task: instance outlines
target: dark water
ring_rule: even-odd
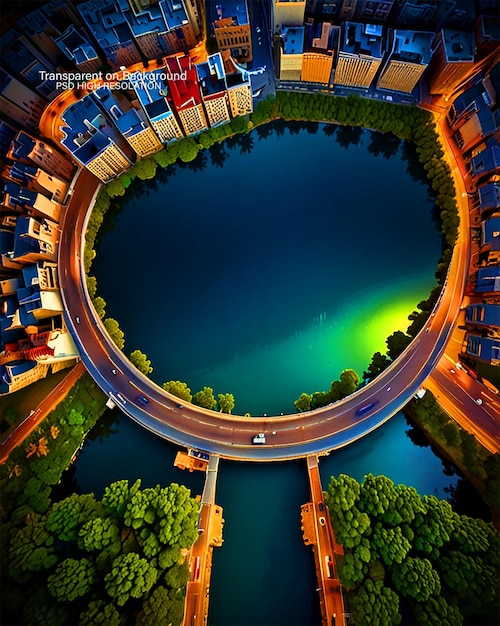
[[[302,392],[326,388],[344,367],[353,367],[362,373],[374,351],[384,349],[384,340],[395,328],[406,328],[408,315],[433,287],[435,266],[440,255],[440,239],[434,223],[427,185],[410,146],[377,134],[346,129],[324,132],[323,126],[277,124],[207,151],[189,167],[176,167],[131,190],[99,246],[94,268],[101,294],[107,302],[107,314],[118,319],[126,337],[126,350],[141,349],[153,360],[155,381],[186,380],[194,392],[207,384],[217,392],[234,392],[237,413],[293,412],[293,400]],[[309,500],[305,463],[241,464],[222,461],[215,500],[224,508],[224,547],[214,550],[209,626],[316,626],[321,623],[311,548],[303,546],[300,527],[300,505]],[[121,478],[142,478],[143,486],[180,482],[200,494],[203,476],[173,469],[176,448],[139,427],[116,413],[108,413],[108,426],[100,430],[114,433],[87,443],[76,462],[71,487],[101,495],[105,484]],[[407,424],[402,414],[354,445],[321,459],[320,467],[324,489],[331,474],[347,473],[361,480],[366,473],[385,474],[397,482],[415,486],[420,492],[444,497],[458,482],[429,448],[418,447],[406,436]]]
[[[316,587],[312,549],[303,545],[300,526],[300,506],[310,499],[305,461],[253,464],[221,461],[215,500],[223,507],[224,526],[223,547],[215,549],[210,596],[209,626],[319,626],[321,622]],[[131,481],[140,478],[144,487],[177,482],[190,488],[193,496],[202,492],[204,475],[198,472],[188,473],[173,467],[176,447],[148,432],[116,411],[108,413],[88,439],[65,481],[65,489],[70,491],[93,492],[100,498],[106,485],[115,480],[126,478]],[[330,476],[346,473],[361,481],[366,473],[386,474],[395,482],[414,486],[422,494],[432,494],[444,499],[464,483],[428,447],[416,446],[406,434],[409,427],[402,414],[398,414],[391,421],[353,445],[320,458],[320,467],[323,489],[327,488]],[[477,514],[470,507],[461,512],[471,515]]]
[[[303,392],[327,388],[346,366],[362,372],[374,351],[385,350],[385,338],[398,328],[407,329],[407,316],[434,286],[434,272],[440,253],[440,237],[432,218],[433,205],[411,146],[380,134],[342,129],[328,137],[324,126],[308,125],[311,134],[294,123],[288,128],[276,124],[267,138],[261,140],[256,132],[205,152],[189,167],[176,166],[145,185],[139,182],[121,203],[113,228],[101,239],[93,269],[98,281],[98,290],[107,302],[107,315],[118,319],[126,339],[126,350],[141,349],[153,360],[152,378],[159,383],[172,379],[185,380],[194,392],[207,385],[217,393],[233,392],[236,400],[235,414],[294,412],[293,401]]]

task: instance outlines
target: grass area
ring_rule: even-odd
[[[5,439],[15,427],[20,422],[29,415],[30,411],[38,406],[47,396],[65,377],[71,371],[70,367],[52,374],[49,374],[44,378],[26,387],[4,397],[0,406],[0,428],[1,432],[0,439]],[[5,418],[9,416],[8,420]]]

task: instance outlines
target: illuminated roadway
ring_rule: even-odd
[[[66,213],[62,220],[58,262],[60,284],[68,326],[73,335],[85,366],[102,390],[116,400],[118,392],[125,400],[114,402],[130,417],[151,431],[177,444],[205,449],[226,458],[261,461],[292,459],[324,452],[344,446],[365,435],[388,420],[410,400],[436,366],[452,333],[462,300],[468,268],[469,240],[466,198],[458,198],[461,214],[461,227],[442,294],[425,327],[400,357],[371,383],[354,394],[336,403],[316,410],[288,416],[248,418],[211,411],[182,401],[164,391],[135,368],[109,338],[88,297],[82,261],[86,223],[101,182],[89,172],[83,169],[78,175]],[[266,445],[252,445],[252,436],[261,432],[266,435]],[[142,394],[150,401],[143,407],[138,400]]]

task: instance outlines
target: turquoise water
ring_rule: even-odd
[[[312,134],[290,124],[290,130],[259,140],[255,131],[237,143],[224,144],[224,166],[207,150],[189,167],[175,166],[152,181],[135,186],[122,203],[112,228],[101,238],[93,270],[98,280],[98,290],[107,302],[107,315],[118,319],[125,333],[127,353],[139,347],[152,360],[154,381],[185,380],[194,392],[206,385],[214,388],[215,394],[230,392],[236,397],[235,413],[268,414],[294,411],[293,402],[300,394],[328,388],[343,368],[351,367],[362,373],[374,351],[385,349],[385,338],[394,330],[408,327],[407,316],[435,285],[434,273],[440,254],[440,237],[432,218],[432,201],[411,147],[370,132],[362,132],[357,143],[346,144],[324,134],[322,125]],[[386,141],[394,154],[388,159],[374,150]]]

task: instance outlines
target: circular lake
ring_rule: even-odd
[[[205,386],[213,387],[215,395],[228,392],[235,394],[235,414],[294,413],[293,401],[302,393],[326,389],[344,368],[355,368],[361,375],[375,350],[385,351],[385,338],[394,331],[408,327],[407,316],[435,285],[434,271],[441,253],[441,238],[432,215],[433,199],[412,145],[392,137],[356,128],[276,122],[203,151],[194,162],[159,172],[154,180],[133,183],[98,245],[92,272],[97,277],[99,294],[106,300],[106,315],[117,319],[125,334],[127,354],[138,347],[151,358],[154,370],[150,377],[160,384],[173,378],[187,382],[193,393]]]

